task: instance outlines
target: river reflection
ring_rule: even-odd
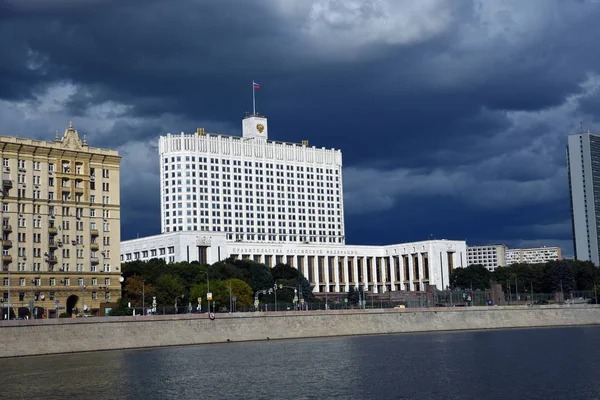
[[[316,399],[336,398],[353,399],[509,399],[516,398],[539,399],[594,399],[600,397],[600,386],[596,378],[600,360],[600,327],[583,327],[480,332],[410,334],[240,343],[33,357],[0,360],[1,375],[0,394],[1,399]]]

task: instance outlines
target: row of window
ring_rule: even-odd
[[[91,264],[89,272],[110,272],[111,268],[110,264],[106,264],[100,269],[98,266]],[[32,262],[31,265],[31,271],[36,272],[41,272],[42,270],[41,266],[42,264],[38,262]],[[27,267],[27,263],[23,262],[19,262],[17,265],[17,271],[22,272],[28,271]],[[70,263],[62,263],[58,270],[61,272],[70,272]],[[75,268],[75,272],[84,272],[84,263],[76,263]],[[50,272],[54,272],[54,267],[49,265],[48,270]]]
[[[33,247],[33,257],[39,258],[42,257],[42,248],[38,247]],[[18,257],[26,257],[28,248],[20,247],[18,249]],[[84,249],[79,248],[75,249],[76,257],[82,259],[85,257],[84,253]],[[70,258],[71,253],[71,249],[63,248],[62,251],[62,258]],[[7,256],[10,255],[10,248],[3,247],[2,254]],[[110,258],[110,250],[102,250],[102,255],[106,258]],[[54,251],[48,252],[44,251],[44,256],[55,256]],[[97,258],[97,251],[91,251],[89,255],[93,258]]]
[[[304,171],[305,167],[307,172],[311,172],[324,173],[324,171],[331,174],[334,170],[332,169],[327,169],[316,167],[311,167],[297,166],[286,164],[279,164],[258,162],[254,162],[254,168],[263,168],[263,166],[268,169],[272,169],[293,171],[295,170],[300,171]],[[225,159],[211,158],[210,160],[210,164],[220,164],[227,165],[242,166],[242,161]],[[181,156],[171,156],[171,163],[179,163],[183,161],[188,162],[196,162],[196,156],[185,156],[184,158]],[[205,157],[198,157],[198,162],[206,164],[209,160]],[[251,161],[243,161],[243,167],[251,167],[253,166]],[[164,158],[164,164],[169,164],[169,158],[168,157]],[[339,170],[335,170],[336,175]]]
[[[60,208],[62,216],[74,216],[79,218],[84,217],[84,208],[78,207],[74,207],[75,213],[72,213],[72,207],[64,206]],[[38,215],[42,215],[42,205],[32,204],[32,214]],[[26,214],[28,204],[17,204],[17,212],[20,214]],[[48,215],[57,216],[56,211],[59,207],[52,206],[48,206]],[[11,212],[11,204],[3,202],[2,207],[3,212]],[[110,210],[102,209],[102,218],[110,218]],[[90,208],[90,217],[97,217],[96,208]]]
[[[50,291],[48,294],[48,300],[53,301],[56,299],[56,292]],[[40,292],[35,292],[33,297],[35,301],[40,301],[42,296]],[[8,303],[8,291],[4,291],[3,297],[4,303]],[[19,292],[19,301],[25,301],[25,292]],[[96,300],[98,299],[96,291],[91,291],[91,299]],[[110,292],[105,292],[105,300],[109,301],[111,297],[110,296]]]
[[[161,248],[141,251],[142,256],[143,258],[154,257],[158,255],[164,256],[168,250],[168,254],[175,254],[175,246],[170,246],[167,248],[163,247]],[[133,260],[136,260],[140,258],[140,252],[138,251],[133,253],[128,253],[124,255],[121,255],[121,261],[131,261],[133,256]]]
[[[64,173],[71,173],[71,168],[70,161],[63,160],[61,163],[62,171]],[[29,163],[27,160],[17,159],[17,166],[19,170],[26,170]],[[84,167],[83,163],[75,162],[75,174],[80,175],[84,174]],[[34,171],[41,171],[43,163],[39,161],[30,161]],[[10,168],[10,159],[6,158],[3,158],[3,168]],[[109,178],[109,169],[102,168],[102,178]],[[48,163],[48,171],[52,172],[56,172],[55,163]],[[90,177],[95,177],[95,168],[90,168]]]
[[[27,286],[28,281],[32,286],[42,286],[42,278],[38,277],[29,280],[29,279],[22,277],[19,278],[19,286]],[[66,277],[61,279],[59,281],[54,277],[49,277],[48,280],[48,286],[56,286],[58,282],[64,286],[70,286],[70,278]],[[92,276],[91,281],[91,286],[98,286],[98,278]],[[10,286],[9,278],[5,277],[3,279],[3,286]],[[84,278],[78,278],[78,286],[84,286]],[[104,278],[104,286],[110,286],[110,278]]]

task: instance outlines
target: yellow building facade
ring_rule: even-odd
[[[83,308],[85,314],[97,315],[101,303],[114,303],[121,295],[120,272],[120,159],[118,151],[89,147],[84,135],[83,141],[70,123],[61,139],[57,131],[55,141],[42,141],[0,135],[0,158],[2,162],[2,206],[0,210],[2,225],[2,294],[0,298],[3,318],[14,317],[40,318],[57,316],[57,312],[80,316]]]

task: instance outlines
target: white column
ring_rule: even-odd
[[[312,266],[313,270],[313,274],[315,278],[315,282],[316,292],[320,292],[320,278],[321,280],[320,274],[319,261],[318,256],[312,256],[313,258],[313,264]],[[311,256],[307,256],[306,258],[307,264],[307,268],[311,268],[309,264],[309,260]]]
[[[325,292],[329,292],[329,285],[330,279],[329,275],[330,265],[330,258],[331,257],[327,256],[325,258],[325,266],[324,270],[325,277],[324,282],[325,280]]]
[[[340,258],[339,256],[335,256],[334,261],[335,266],[334,267],[334,276],[335,286],[334,291],[339,293],[340,291],[340,285],[339,266]]]
[[[404,278],[408,279],[409,285],[409,291],[413,291],[414,289],[413,281],[414,273],[413,271],[414,267],[412,253],[409,252],[407,257],[408,263],[409,269],[408,267],[409,276]]]
[[[397,277],[396,276],[396,270],[395,259],[393,255],[389,256],[390,274],[390,278],[391,291],[396,291],[396,282]]]
[[[358,257],[354,256],[353,255],[352,260],[353,276],[354,282],[351,282],[356,286],[360,285],[359,279],[358,268]]]

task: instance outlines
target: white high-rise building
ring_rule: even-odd
[[[257,115],[250,115],[243,119],[243,133],[241,137],[218,134],[209,134],[200,129],[194,134],[168,134],[159,138],[161,178],[161,233],[186,231],[225,232],[227,240],[261,243],[341,244],[345,243],[342,173],[342,155],[340,150],[310,147],[306,141],[299,144],[268,140],[267,118]]]
[[[577,134],[568,135],[567,158],[571,204],[572,224],[574,243],[574,254],[576,260],[591,261],[596,265],[600,265],[599,235],[600,230],[600,135],[582,131]]]

